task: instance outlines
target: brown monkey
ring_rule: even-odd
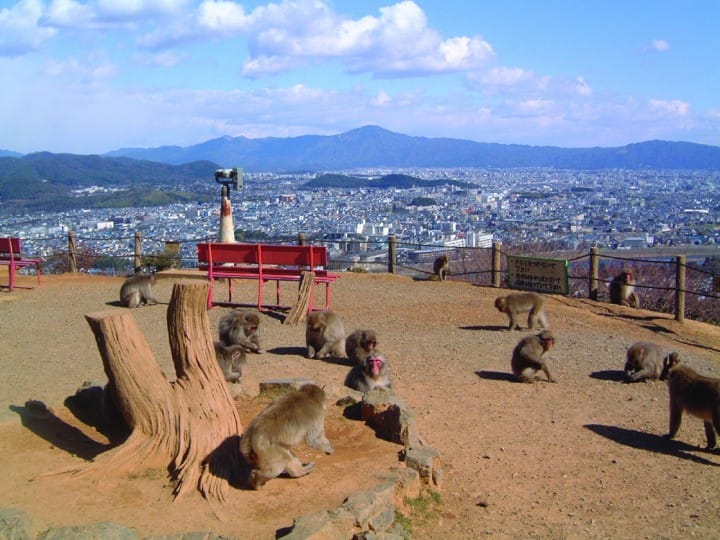
[[[720,434],[720,379],[704,376],[699,374],[689,367],[682,364],[678,353],[671,353],[664,361],[663,371],[660,378],[668,381],[670,415],[669,413],[669,433],[663,436],[670,439],[675,437],[680,427],[683,411],[703,420],[707,442],[706,449],[713,449],[716,445],[716,432]]]
[[[549,382],[556,382],[552,377],[543,356],[553,347],[555,339],[553,334],[548,330],[544,330],[536,335],[528,336],[520,340],[513,352],[511,362],[512,372],[518,381],[532,383],[535,379],[535,374],[538,370],[542,370],[545,374]]]
[[[246,349],[241,345],[235,345],[227,346],[220,341],[214,341],[214,347],[217,361],[223,373],[225,380],[234,383],[238,383],[242,375],[242,369],[246,362]]]
[[[609,288],[611,303],[622,305],[635,308],[640,308],[639,298],[635,292],[635,280],[633,276],[632,270],[628,268],[624,268],[621,273],[614,277],[610,283]]]
[[[260,317],[258,313],[253,312],[240,309],[235,309],[222,316],[219,322],[219,338],[226,346],[236,345],[240,345],[250,352],[262,353],[261,341],[259,333]]]
[[[251,488],[258,489],[271,479],[275,478],[284,472],[294,478],[304,476],[314,469],[314,462],[303,464],[293,453],[289,447],[299,444],[304,438],[309,446],[322,450],[328,454],[333,454],[333,449],[324,432],[325,404],[325,392],[315,384],[305,384],[298,390],[290,392],[274,401],[252,420],[241,438],[240,449],[243,455],[252,468],[248,481]]]
[[[627,348],[624,370],[626,374],[626,381],[633,382],[659,379],[663,368],[664,359],[666,355],[663,349],[657,344],[650,342],[636,342]]]
[[[154,273],[138,268],[134,275],[128,277],[123,283],[120,290],[120,302],[122,306],[130,308],[137,308],[150,302],[159,303],[154,297],[152,291],[152,286],[155,281],[155,277]]]
[[[391,389],[391,380],[389,366],[385,357],[379,353],[374,351],[367,355],[362,363],[352,367],[346,377],[344,384],[349,387],[364,393],[376,388]]]
[[[541,329],[545,329],[549,327],[545,309],[546,297],[542,295],[532,292],[525,293],[514,293],[496,298],[495,303],[495,308],[501,312],[507,314],[509,321],[509,330],[520,329],[518,314],[528,312],[528,328],[532,330],[537,327]]]
[[[341,357],[345,349],[345,334],[344,325],[340,317],[335,313],[329,310],[311,312],[307,317],[306,326],[306,336],[307,358],[323,358],[329,354],[334,356]]]
[[[433,270],[434,274],[438,277],[440,281],[444,281],[450,273],[449,268],[449,259],[447,253],[437,257],[434,261]]]
[[[345,351],[347,356],[351,361],[355,365],[363,363],[365,358],[377,348],[377,333],[373,330],[359,329],[348,335],[345,341]]]

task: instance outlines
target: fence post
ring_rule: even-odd
[[[298,245],[302,246],[306,245],[306,237],[305,233],[298,233]]]
[[[589,298],[597,301],[599,296],[598,286],[599,282],[599,249],[596,247],[592,247],[590,253],[590,265],[589,288]]]
[[[76,235],[74,231],[68,231],[68,261],[69,271],[73,273],[77,273],[77,252]]]
[[[676,256],[676,286],[675,319],[679,322],[684,322],[685,304],[686,271],[686,258],[684,255]]]
[[[492,244],[492,286],[497,288],[500,287],[501,277],[501,253],[500,249],[501,243],[495,240]]]
[[[137,269],[142,266],[142,233],[136,230],[134,238],[134,268]]]
[[[397,237],[394,235],[390,235],[388,241],[388,273],[394,274],[397,260]]]

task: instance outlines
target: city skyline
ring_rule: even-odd
[[[569,2],[565,1],[474,3],[432,0],[347,2],[310,1],[254,2],[170,0],[100,0],[89,2],[70,0],[0,0],[0,65],[6,81],[0,106],[0,122],[10,128],[0,132],[0,148],[25,153],[43,150],[81,154],[102,153],[124,147],[188,146],[226,135],[254,138],[336,134],[369,124],[414,136],[447,137],[485,142],[571,147],[616,146],[656,139],[720,145],[720,79],[712,58],[720,45],[714,22],[720,14],[720,4],[710,1]]]

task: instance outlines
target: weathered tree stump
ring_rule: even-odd
[[[119,474],[150,467],[166,465],[176,483],[173,493],[176,498],[196,487],[205,498],[223,501],[230,483],[238,478],[241,461],[239,444],[242,428],[238,413],[215,356],[206,305],[209,286],[208,282],[182,281],[175,284],[167,313],[169,341],[177,379],[170,383],[162,373],[130,310],[117,310],[87,314],[86,318],[95,336],[110,387],[114,387],[117,407],[131,430],[131,434],[123,444],[99,456],[87,465],[67,471],[77,475],[96,475]]]

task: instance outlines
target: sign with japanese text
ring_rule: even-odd
[[[568,294],[569,290],[568,281],[568,260],[526,257],[509,255],[507,259],[509,276],[509,286],[512,288],[558,294]]]

